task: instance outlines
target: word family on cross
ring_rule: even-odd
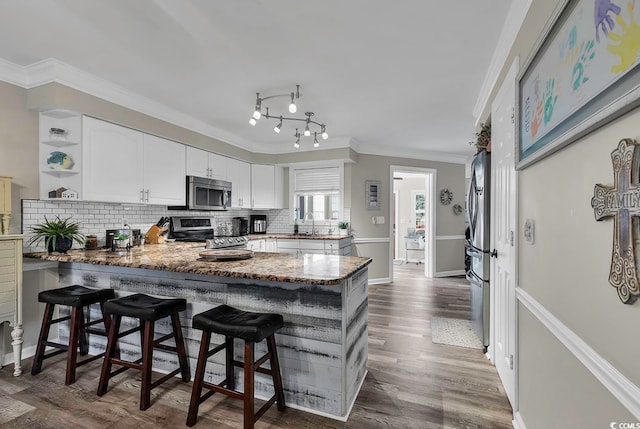
[[[640,285],[636,268],[635,247],[635,233],[632,218],[640,215],[640,153],[640,145],[632,139],[622,139],[611,155],[613,164],[614,176],[614,186],[595,185],[594,194],[591,203],[597,222],[613,216],[614,222],[614,229],[612,257],[609,281],[616,289],[622,302],[626,304],[632,304],[640,294]]]

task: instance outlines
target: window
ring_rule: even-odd
[[[425,195],[424,191],[412,191],[413,210],[414,228],[417,230],[424,230],[425,226],[426,214],[425,207],[426,209],[426,202]]]
[[[297,213],[298,219],[313,219],[317,221],[341,220],[342,208],[343,166],[327,166],[291,167],[290,180],[292,192],[294,214]]]

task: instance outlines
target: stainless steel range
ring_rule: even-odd
[[[173,216],[170,220],[169,238],[173,238],[178,241],[201,242],[205,242],[205,247],[209,249],[228,248],[236,248],[245,247],[248,241],[247,236],[236,236],[232,235],[232,229],[227,227],[226,222],[217,225],[216,220],[211,217],[189,217]]]

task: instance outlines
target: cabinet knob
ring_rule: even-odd
[[[148,188],[145,192],[145,202],[149,202],[149,190]]]

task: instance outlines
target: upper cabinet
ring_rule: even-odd
[[[251,182],[252,208],[257,209],[266,209],[283,208],[283,169],[279,166],[259,164],[251,164]]]
[[[227,180],[232,183],[232,208],[251,208],[251,165],[246,162],[230,158],[225,158],[228,166],[228,176]]]
[[[81,115],[78,113],[59,109],[39,113],[39,161],[40,199],[70,199],[77,200],[81,198],[82,179],[81,175],[82,153],[81,140],[82,136]]]
[[[184,204],[186,199],[185,168],[185,146],[181,144],[147,134],[122,126],[85,116],[83,120],[83,164],[82,172],[83,180],[83,200],[128,203],[142,203],[174,205]]]
[[[143,185],[145,202],[150,204],[167,205],[184,205],[186,200],[185,145],[144,133],[144,161],[143,165],[144,175]]]
[[[230,158],[200,149],[188,146],[186,149],[186,175],[222,180],[228,180],[228,166],[227,162]]]

